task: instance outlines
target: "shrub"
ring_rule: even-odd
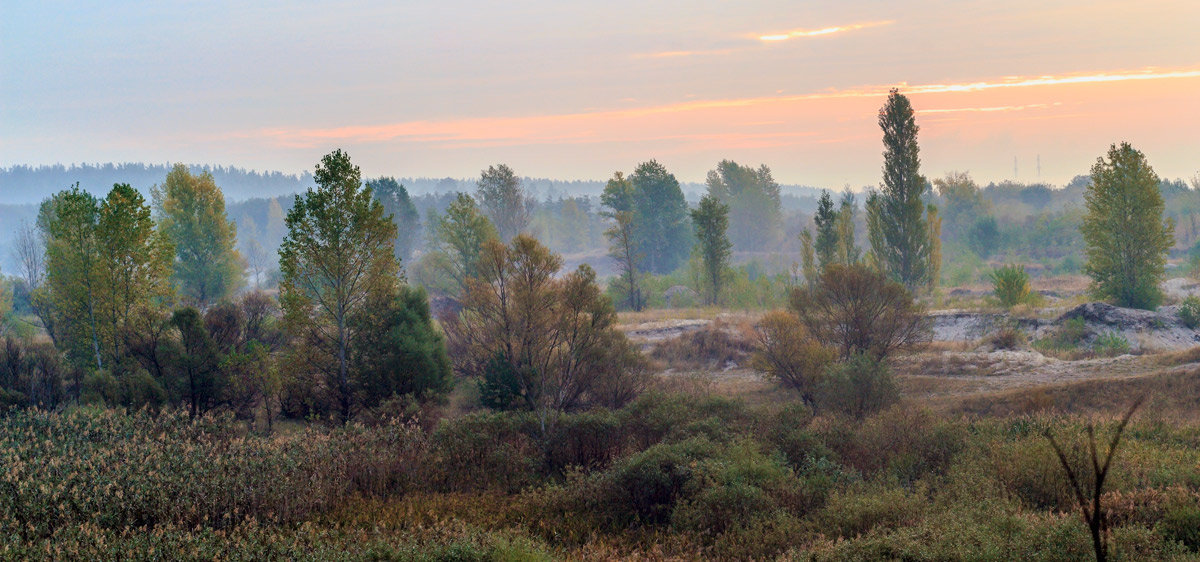
[[[993,284],[993,292],[1003,306],[1009,308],[1029,301],[1032,297],[1029,275],[1025,272],[1024,265],[1010,264],[995,269],[988,275]]]
[[[1192,497],[1192,501],[1176,500],[1169,505],[1159,525],[1159,532],[1167,539],[1181,543],[1193,551],[1200,551],[1200,506]]]
[[[929,323],[922,308],[902,285],[866,266],[833,264],[823,269],[817,282],[806,288],[795,289],[792,296],[791,306],[809,333],[819,341],[836,347],[840,358],[844,360],[856,354],[869,354],[876,358],[883,358],[895,351],[914,347],[926,342],[930,335]]]
[[[1183,300],[1178,309],[1177,315],[1181,322],[1190,329],[1194,329],[1200,326],[1200,298],[1194,295],[1190,295]]]
[[[894,403],[898,398],[899,391],[889,369],[883,361],[864,354],[855,354],[846,361],[829,367],[818,394],[817,404],[823,408],[828,408],[838,413],[861,419]]]
[[[650,354],[652,358],[670,365],[699,369],[721,369],[730,364],[741,364],[753,350],[753,345],[739,334],[731,334],[726,324],[718,320],[702,328],[659,343]]]
[[[1129,342],[1124,336],[1117,332],[1110,331],[1096,337],[1092,346],[1093,351],[1098,355],[1108,357],[1125,354],[1130,352],[1131,346]]]
[[[985,343],[990,345],[997,350],[1013,350],[1022,348],[1028,344],[1028,339],[1025,333],[1014,322],[1005,322],[1001,324],[984,339]]]
[[[677,442],[658,444],[618,461],[611,468],[565,490],[573,510],[596,514],[604,524],[613,529],[623,529],[633,526],[671,526],[679,530],[703,533],[721,533],[736,527],[745,527],[760,519],[801,512],[811,503],[791,470],[776,458],[765,455],[757,444],[749,440],[720,444],[700,436]]]
[[[429,481],[438,490],[498,490],[514,492],[537,481],[542,459],[536,442],[530,435],[535,432],[536,420],[531,413],[493,412],[480,412],[452,420],[443,420],[431,436],[431,458]]]
[[[759,349],[753,354],[751,365],[757,370],[767,373],[785,386],[799,393],[803,402],[810,407],[815,405],[816,393],[823,379],[825,371],[835,358],[835,351],[809,335],[796,316],[787,312],[775,311],[764,316],[757,327]]]
[[[1075,351],[1081,347],[1089,334],[1085,320],[1081,317],[1075,317],[1067,320],[1058,326],[1045,337],[1034,342],[1034,348],[1044,353],[1059,353]]]

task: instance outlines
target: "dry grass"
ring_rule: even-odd
[[[664,369],[688,370],[697,369],[708,369],[723,370],[744,365],[755,348],[755,334],[753,324],[744,318],[719,318],[700,328],[660,342],[653,347],[649,357],[661,364]]]
[[[1147,397],[1143,412],[1174,418],[1194,420],[1200,418],[1200,369],[1174,369],[1131,378],[1090,380],[960,397],[947,397],[931,400],[929,404],[949,414],[980,416],[1006,416],[1030,414],[1044,411],[1062,413],[1097,413],[1118,415],[1127,408],[1133,397],[1143,395]]]

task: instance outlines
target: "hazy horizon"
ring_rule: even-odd
[[[917,108],[924,174],[932,179],[952,170],[969,171],[981,182],[1011,180],[1061,185],[1087,170],[1112,142],[1130,141],[1163,178],[1189,178],[1200,172],[1200,102],[1200,40],[1194,32],[1200,5],[1193,2],[1039,2],[1029,1],[963,4],[925,1],[903,3],[858,2],[827,6],[796,6],[786,2],[694,4],[620,2],[589,6],[533,1],[496,6],[483,2],[419,5],[364,1],[340,8],[290,3],[78,3],[69,9],[29,2],[14,3],[0,24],[0,166],[88,162],[187,162],[301,174],[334,148],[345,148],[368,176],[472,178],[491,163],[506,162],[522,176],[599,181],[654,157],[685,182],[699,182],[722,159],[770,166],[780,183],[834,188],[878,185],[882,149],[876,116],[889,88],[899,86]]]

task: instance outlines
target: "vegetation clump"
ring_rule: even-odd
[[[993,292],[1003,307],[1009,308],[1030,302],[1033,297],[1031,290],[1029,276],[1025,271],[1024,266],[1019,264],[1009,264],[993,270],[989,275],[993,285]]]

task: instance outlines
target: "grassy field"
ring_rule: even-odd
[[[941,343],[894,362],[901,401],[862,420],[803,407],[794,394],[746,367],[757,315],[697,309],[621,315],[658,370],[649,388],[625,408],[574,413],[543,420],[532,413],[481,411],[475,383],[464,381],[441,407],[428,409],[422,419],[337,427],[299,422],[281,423],[269,434],[250,432],[245,423],[219,415],[192,419],[183,413],[70,408],[61,412],[13,411],[0,420],[0,559],[297,560],[874,560],[1087,560],[1093,556],[1088,531],[1046,435],[1054,435],[1088,487],[1093,473],[1085,459],[1088,426],[1107,437],[1136,396],[1147,397],[1124,434],[1103,498],[1113,559],[1200,559],[1200,351],[1188,351],[1072,361],[1055,360],[1033,374],[983,365],[969,342]]]

